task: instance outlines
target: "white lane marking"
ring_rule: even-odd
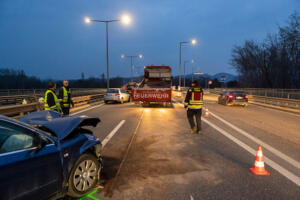
[[[274,169],[287,178],[293,182],[297,185],[300,186],[300,178],[294,174],[282,167],[278,164],[267,157],[265,156],[264,158],[265,162],[269,165]],[[246,150],[253,155],[256,156],[256,151],[241,141],[229,134],[229,133],[210,122],[207,119],[203,118],[202,119],[202,120],[213,128],[215,129],[234,142]],[[265,143],[257,139],[259,141],[265,144]],[[182,103],[181,106],[183,107]],[[211,112],[210,113],[213,115]],[[226,122],[225,124],[227,124]],[[267,146],[269,146],[268,144]]]
[[[287,178],[293,182],[298,186],[300,186],[300,178],[294,174],[282,167],[278,164],[267,157],[265,156],[264,158],[265,162],[269,165],[274,169]],[[216,130],[231,140],[244,149],[250,153],[255,156],[256,155],[256,151],[241,141],[234,137],[230,134],[224,130],[220,128],[214,124],[208,121],[207,119],[203,118],[202,120]]]
[[[102,148],[104,148],[104,147],[115,134],[122,126],[125,122],[125,120],[123,120],[109,133],[101,143],[102,143]]]
[[[261,145],[266,149],[267,149],[276,155],[292,165],[297,168],[300,169],[300,162],[297,161],[288,156],[281,152],[269,145],[265,143],[259,139],[251,135],[245,131],[241,129],[230,123],[222,118],[211,112],[210,113],[211,115],[219,120],[230,127],[237,131],[241,134],[260,145]]]
[[[74,113],[70,114],[70,116],[78,114],[89,110],[103,106],[105,104],[102,104],[98,105],[84,109]]]
[[[191,194],[190,196],[190,200],[194,200],[193,196]]]

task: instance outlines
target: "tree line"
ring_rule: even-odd
[[[27,76],[23,70],[8,69],[6,68],[0,68],[0,89],[43,89],[47,88],[47,85],[50,80],[43,80],[34,76]],[[81,75],[81,79],[69,80],[70,86],[73,88],[106,88],[106,83],[107,85],[106,79],[104,74],[101,74],[100,78],[92,77],[85,79],[83,72]],[[116,77],[110,78],[110,88],[119,88],[131,81],[130,78]],[[207,77],[203,78],[195,77],[194,81],[197,80],[200,86],[204,87],[202,88],[208,87],[207,83],[210,79]],[[224,85],[216,79],[214,79],[209,87],[212,88],[219,87],[223,87]],[[227,83],[227,87],[237,87],[238,82],[235,81]],[[174,76],[176,77],[172,77],[172,84],[177,86],[179,82],[178,80],[178,76]],[[186,87],[190,87],[192,82],[192,78],[186,78]],[[141,76],[139,77],[134,77],[134,82],[139,82],[144,78]],[[57,87],[61,87],[63,80],[56,80]]]
[[[239,75],[239,84],[241,87],[262,88],[300,88],[300,17],[297,12],[295,12],[289,16],[286,26],[278,26],[278,32],[274,34],[268,34],[262,43],[252,40],[246,40],[243,45],[234,46],[232,50],[232,56],[230,62]]]
[[[0,89],[43,89],[47,88],[47,85],[50,80],[41,80],[41,79],[34,76],[27,76],[23,70],[17,70],[4,68],[0,68]],[[74,88],[106,88],[106,80],[104,74],[102,74],[100,78],[92,77],[85,79],[83,75],[81,79],[72,80],[69,80],[70,86]],[[120,87],[129,81],[129,79],[127,78],[118,77],[114,77],[110,79],[110,87]],[[62,81],[64,80],[56,80],[57,86],[58,87],[62,86]]]

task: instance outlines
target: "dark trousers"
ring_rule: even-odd
[[[196,121],[197,127],[197,131],[201,131],[201,119],[202,109],[188,109],[187,111],[187,115],[189,123],[192,129],[195,128],[196,124],[195,126],[195,119]]]
[[[70,108],[68,107],[62,107],[62,111],[64,115],[69,115]]]

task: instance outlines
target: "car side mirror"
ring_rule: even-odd
[[[39,150],[43,149],[48,143],[44,138],[39,137],[39,140],[37,148]]]

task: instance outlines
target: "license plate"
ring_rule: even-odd
[[[243,97],[238,97],[235,99],[243,99]]]

